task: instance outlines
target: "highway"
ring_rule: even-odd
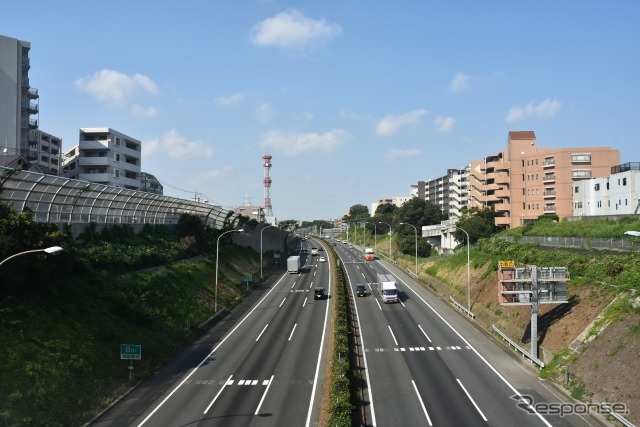
[[[551,384],[539,379],[536,370],[495,343],[492,338],[451,306],[415,282],[412,277],[396,268],[392,264],[379,261],[364,261],[362,249],[338,242],[334,248],[345,267],[355,303],[365,381],[366,425],[375,426],[416,425],[433,426],[586,426],[608,425],[599,417],[571,415],[560,416],[546,405],[570,404],[571,400]],[[377,273],[390,273],[398,279],[400,302],[383,304],[376,291]],[[365,284],[368,292],[363,298],[355,296],[355,284]]]
[[[243,316],[233,320],[223,335],[197,343],[155,379],[144,382],[120,402],[105,413],[91,425],[100,426],[120,426],[125,425],[151,427],[158,426],[302,426],[317,425],[325,371],[329,318],[331,301],[330,262],[317,262],[319,256],[310,256],[310,240],[300,242],[306,250],[301,253],[303,264],[300,274],[285,274],[277,278],[245,312]],[[314,287],[323,286],[329,295],[326,299],[314,300]],[[327,257],[322,250],[319,255]]]

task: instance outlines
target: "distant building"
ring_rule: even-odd
[[[416,197],[430,202],[440,207],[444,215],[448,218],[460,218],[462,212],[462,208],[468,207],[469,203],[468,187],[469,167],[457,169],[448,169],[446,175],[429,181],[419,181],[417,186]]]
[[[584,180],[574,183],[572,200],[573,206],[573,215],[577,217],[590,216],[640,215],[640,162],[633,162],[612,167],[610,176],[601,177]]]
[[[74,179],[135,190],[139,190],[142,186],[141,179],[141,142],[133,138],[109,128],[80,128],[79,144],[66,152],[63,162],[61,175]]]
[[[263,206],[254,206],[244,205],[234,209],[235,213],[254,219],[260,223],[265,223],[265,214]]]
[[[389,199],[381,199],[377,202],[371,203],[371,211],[369,215],[374,216],[377,209],[380,205],[385,204],[391,204],[397,207],[401,207],[405,203],[413,197],[411,196],[396,196]]]
[[[163,186],[155,176],[149,173],[145,172],[140,172],[140,178],[141,184],[140,191],[156,194],[163,195]]]
[[[560,219],[573,216],[573,205],[572,190],[576,183],[593,178],[609,176],[613,166],[620,164],[620,151],[605,147],[589,147],[550,149],[537,147],[534,131],[511,131],[508,136],[507,147],[504,151],[488,156],[481,160],[471,161],[469,185],[470,207],[493,208],[499,215],[495,221],[496,225],[514,228],[535,220],[543,214],[556,214]]]

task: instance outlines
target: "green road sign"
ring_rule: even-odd
[[[252,281],[252,275],[250,274],[245,274],[243,277],[243,281],[248,282]]]
[[[280,252],[275,252],[274,255],[274,259],[278,260],[281,259],[281,255]]]
[[[121,359],[126,359],[141,360],[141,345],[121,344],[120,347]]]

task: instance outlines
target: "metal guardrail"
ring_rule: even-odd
[[[545,366],[544,362],[536,358],[530,353],[518,345],[495,326],[495,324],[492,324],[492,328],[505,340],[517,350],[532,361],[537,364],[540,368],[544,368]]]
[[[471,311],[458,302],[450,295],[450,299],[453,304],[458,308],[464,312],[469,316],[472,318],[475,318],[475,314]]]
[[[512,242],[517,241],[523,243],[533,243],[541,246],[570,247],[590,249],[605,249],[629,251],[639,248],[638,238],[608,238],[586,237],[573,237],[551,236],[500,236],[499,239],[510,241]]]
[[[206,327],[209,323],[213,322],[216,318],[220,317],[225,313],[228,311],[226,307],[222,307],[219,311],[207,319],[205,321],[198,325],[198,329],[202,329]]]
[[[613,410],[608,404],[602,402],[601,407],[606,410],[607,410],[609,414],[626,427],[635,427],[635,425],[627,420],[619,414],[614,411]]]

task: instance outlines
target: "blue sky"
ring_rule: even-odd
[[[143,141],[142,169],[159,177],[168,196],[190,199],[197,191],[203,198],[230,208],[243,204],[247,196],[253,206],[264,203],[262,155],[272,154],[271,199],[274,215],[280,220],[332,219],[344,215],[350,206],[409,194],[411,184],[445,175],[447,168],[457,168],[504,149],[509,130],[534,130],[540,147],[605,146],[620,150],[622,162],[640,162],[640,140],[636,134],[640,116],[640,2],[635,0],[597,1],[425,0],[221,1],[57,1],[4,2],[0,15],[0,34],[31,42],[30,82],[40,93],[40,129],[62,138],[64,151],[77,144],[79,127],[109,127]]]

